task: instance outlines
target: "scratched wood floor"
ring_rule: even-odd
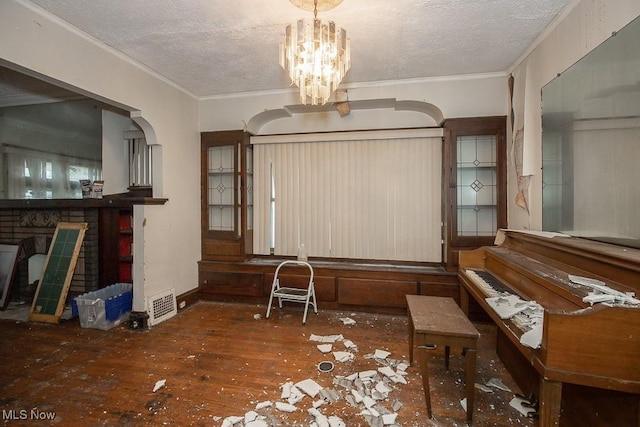
[[[305,327],[301,323],[301,305],[296,305],[274,310],[270,319],[265,319],[265,306],[200,302],[151,329],[140,331],[121,326],[105,331],[81,328],[76,318],[56,325],[0,319],[0,408],[4,425],[115,426],[220,426],[227,416],[243,416],[260,402],[280,400],[281,384],[312,378],[323,387],[332,387],[333,375],[346,375],[379,367],[375,360],[364,357],[378,349],[389,351],[393,359],[408,360],[407,317],[321,310],[318,315],[310,314]],[[452,352],[450,371],[444,371],[440,350],[431,351],[433,419],[427,417],[420,373],[415,365],[407,369],[407,385],[396,384],[385,405],[397,400],[403,405],[398,411],[397,426],[465,426],[465,414],[459,402],[464,396],[464,363],[458,352]],[[483,383],[494,377],[502,379],[513,391],[477,392],[473,426],[537,426],[537,422],[521,416],[508,403],[518,389],[495,354],[495,330],[489,325],[476,325],[482,334],[479,344],[477,381]],[[341,334],[359,347],[354,361],[337,364],[332,373],[320,373],[316,367],[320,361],[333,358],[321,353],[309,338],[311,334],[322,335]],[[306,410],[313,401],[308,397],[296,405],[300,409],[292,413],[279,412],[273,407],[257,411],[282,426],[308,426],[312,422]],[[324,415],[337,415],[349,426],[368,426],[363,416],[343,399],[319,408]],[[35,420],[33,411],[43,417],[54,413],[54,420]],[[153,388],[158,380],[166,380],[166,386],[153,393]],[[356,325],[344,326],[341,317],[351,317]]]

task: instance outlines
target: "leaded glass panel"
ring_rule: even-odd
[[[470,136],[458,136],[457,141],[457,186],[456,190],[457,198],[457,222],[459,236],[490,236],[495,234],[497,230],[497,192],[498,188],[497,175],[497,159],[496,155],[497,145],[496,137],[492,135]]]
[[[234,150],[233,146],[208,147],[208,189],[209,230],[216,231],[233,231],[235,227],[234,200],[235,194]]]

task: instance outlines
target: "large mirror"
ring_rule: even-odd
[[[78,100],[0,108],[0,147],[2,171],[1,188],[2,199],[45,199],[82,198],[80,179],[98,180],[102,178],[101,164],[102,150],[102,110],[100,104],[92,100]]]
[[[124,134],[131,131],[142,133],[125,111],[3,66],[0,61],[0,200],[33,199],[75,199],[83,197],[81,180],[104,181],[111,194],[125,192],[129,187],[142,185],[150,188],[151,161],[149,148],[143,137],[125,141]],[[138,169],[130,166],[133,160]]]
[[[0,66],[0,199],[53,199],[82,198],[80,179],[98,180],[102,178],[102,105],[98,102]]]
[[[640,222],[637,217],[640,210],[640,42],[640,17],[638,17],[556,78],[542,89],[543,131],[543,230],[557,231],[576,236],[640,248]]]

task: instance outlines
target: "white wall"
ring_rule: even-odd
[[[197,262],[200,257],[200,217],[198,104],[196,99],[105,47],[99,45],[56,18],[45,14],[35,7],[16,0],[3,0],[0,4],[0,63],[125,109],[142,118],[153,128],[154,143],[162,146],[162,162],[153,166],[160,168],[163,176],[160,193],[153,196],[169,199],[164,206],[146,206],[140,223],[144,225],[143,256],[134,260],[135,266],[144,270],[143,283],[134,283],[134,287],[143,287],[145,297],[172,287],[180,294],[197,287]],[[139,310],[141,301],[134,301]],[[109,176],[104,175],[105,181],[109,181]]]
[[[368,83],[359,86],[355,84],[346,87],[349,101],[354,103],[372,101],[384,104],[383,100],[394,100],[398,103],[409,101],[416,101],[433,105],[441,111],[444,118],[507,115],[507,96],[508,90],[506,73],[491,74],[390,82]],[[297,92],[291,90],[259,93],[219,97],[205,99],[200,102],[200,131],[244,129],[252,118],[267,111],[281,110],[286,106],[295,106],[299,103]],[[277,119],[292,122],[287,124],[271,123],[260,129],[249,129],[258,134],[275,133],[332,131],[360,129],[381,129],[380,109],[363,110],[354,112],[354,117],[348,116],[341,120],[337,112],[333,112],[333,117],[329,120],[324,114],[293,114],[291,118]],[[399,127],[432,126],[436,124],[432,118],[424,114],[417,114],[409,111],[399,112],[391,108],[382,109],[395,118],[385,120],[390,128]],[[367,118],[355,117],[369,113]]]
[[[542,87],[609,37],[630,22],[640,14],[640,0],[583,0],[575,3],[568,9],[562,19],[552,26],[541,40],[524,59],[514,67],[513,74],[515,78],[514,108],[515,114],[515,131],[524,127],[524,173],[534,175],[529,192],[529,213],[515,205],[515,197],[517,186],[513,163],[510,164],[508,177],[509,183],[509,228],[541,230],[542,225],[542,180],[541,173],[542,157],[541,96]]]

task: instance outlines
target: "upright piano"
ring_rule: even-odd
[[[540,402],[540,426],[554,426],[560,423],[563,386],[568,384],[629,393],[636,406],[635,424],[640,425],[638,398],[640,394],[640,306],[630,304],[588,303],[583,300],[593,289],[570,280],[574,276],[599,280],[614,290],[640,297],[640,250],[578,238],[545,233],[524,232],[501,230],[495,245],[461,252],[459,259],[459,277],[461,285],[461,307],[467,314],[479,305],[498,327],[498,334],[511,343],[511,358],[520,359],[513,364],[529,364],[537,374],[532,391]],[[514,294],[526,301],[535,301],[543,308],[542,337],[538,349],[522,344],[520,339],[527,328],[513,319],[503,319],[486,300],[495,294],[496,287],[502,292]],[[502,360],[508,368],[512,361]]]

